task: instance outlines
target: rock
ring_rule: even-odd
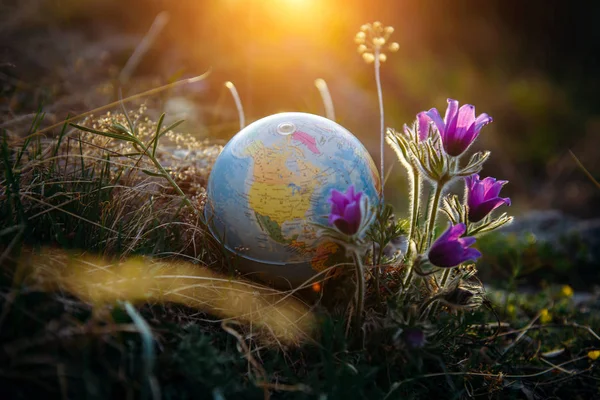
[[[531,211],[519,217],[510,225],[501,229],[500,232],[516,235],[522,237],[533,235],[536,243],[549,245],[556,251],[560,253],[573,251],[574,244],[580,253],[576,256],[590,263],[600,265],[600,219],[582,220],[565,214],[557,210],[546,210],[544,211]]]

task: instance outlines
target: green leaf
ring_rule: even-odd
[[[131,136],[128,136],[116,133],[106,132],[99,131],[94,129],[83,126],[77,124],[71,123],[70,125],[82,131],[83,131],[103,136],[135,143],[137,142],[136,139]]]
[[[156,173],[146,169],[142,169],[142,172],[150,176],[157,177],[165,178],[165,174],[161,173]]]

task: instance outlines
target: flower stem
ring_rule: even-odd
[[[435,192],[434,196],[430,205],[429,216],[428,220],[429,220],[426,233],[426,249],[429,249],[434,234],[434,230],[439,207],[439,203],[443,189],[445,185],[445,182],[437,182],[435,185]]]
[[[161,176],[165,178],[176,192],[182,197],[184,203],[192,209],[196,213],[198,212],[187,196],[164,168],[155,156],[153,156],[149,148],[144,145],[139,139],[135,138],[135,143],[142,149],[144,153],[150,160],[160,172]]]
[[[410,204],[411,218],[411,223],[409,231],[409,235],[408,240],[409,244],[412,239],[417,228],[417,223],[420,205],[421,180],[418,169],[413,167],[412,172],[411,182],[413,191]]]
[[[380,50],[376,46],[374,53],[375,60],[374,61],[374,66],[376,85],[378,97],[378,101],[380,114],[380,172],[381,186],[380,199],[383,200],[384,186],[384,129],[385,131],[384,114],[383,101],[381,84],[380,73],[380,58],[379,60]]]
[[[409,230],[407,255],[410,257],[410,250],[411,246],[410,244],[417,228],[418,217],[420,206],[421,184],[421,179],[418,170],[413,167],[412,171],[411,182],[413,191],[410,203],[411,217],[411,224]],[[404,299],[408,290],[408,285],[411,283],[413,275],[413,264],[410,263],[405,274],[403,282],[403,294],[402,298]]]
[[[440,285],[440,292],[441,290],[442,292],[445,287],[451,272],[452,268],[445,268],[442,274]],[[430,309],[427,309],[426,316],[430,315],[431,313],[435,315],[439,310],[440,306],[439,302],[438,304],[434,304]]]
[[[362,327],[364,305],[365,289],[365,280],[364,267],[359,255],[355,250],[353,256],[355,262],[356,270],[357,287],[356,288],[356,301],[355,324],[356,333],[360,335]]]
[[[446,268],[443,273],[442,276],[440,284],[441,289],[445,289],[444,288],[450,275],[452,268]]]

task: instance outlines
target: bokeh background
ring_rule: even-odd
[[[570,149],[594,176],[600,176],[600,76],[597,71],[600,59],[600,31],[597,26],[600,2],[517,0],[397,0],[33,0],[1,0],[0,5],[0,112],[3,128],[16,131],[19,123],[43,106],[48,124],[116,100],[119,86],[126,96],[211,70],[208,80],[171,90],[149,99],[156,113],[164,109],[173,118],[187,118],[186,129],[195,135],[221,142],[236,134],[238,123],[234,103],[222,83],[233,80],[238,89],[249,121],[281,111],[325,112],[313,80],[326,79],[335,105],[336,119],[364,142],[378,162],[378,113],[372,65],[366,65],[357,53],[353,38],[361,24],[377,20],[396,29],[391,39],[400,43],[400,51],[389,56],[382,70],[386,125],[399,129],[420,111],[436,106],[443,114],[448,96],[476,106],[477,113],[486,112],[494,117],[494,123],[485,128],[475,147],[491,149],[493,154],[482,174],[510,180],[505,193],[513,198],[513,214],[533,209],[557,209],[580,218],[600,217],[600,192],[571,158]],[[159,14],[166,23],[127,81],[119,81],[119,74]],[[386,197],[398,206],[404,205],[406,178],[397,164],[386,187]],[[394,153],[387,151],[388,169],[392,164]]]

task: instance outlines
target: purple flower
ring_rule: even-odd
[[[341,232],[350,236],[355,234],[358,230],[360,226],[362,218],[362,213],[360,203],[363,192],[354,193],[354,186],[350,185],[345,194],[334,189],[331,191],[331,195],[328,200],[331,204],[331,211],[329,217],[329,223],[337,228]]]
[[[449,228],[433,243],[429,251],[428,259],[433,265],[444,268],[450,268],[458,265],[468,260],[475,260],[482,255],[477,249],[468,248],[476,242],[475,238],[471,237],[459,238],[466,232],[466,226],[462,222],[454,226],[450,224]]]
[[[443,121],[436,107],[431,109],[426,114],[435,124],[440,134],[445,152],[450,155],[455,157],[461,155],[471,144],[475,140],[483,126],[493,121],[492,118],[484,113],[475,118],[475,106],[466,104],[459,108],[459,102],[452,99],[448,99],[448,106]]]
[[[483,219],[491,212],[498,207],[504,204],[510,206],[511,202],[509,198],[504,198],[498,197],[501,189],[508,181],[497,180],[491,177],[487,177],[480,181],[479,174],[474,174],[465,178],[467,190],[468,218],[470,222],[477,222]]]

